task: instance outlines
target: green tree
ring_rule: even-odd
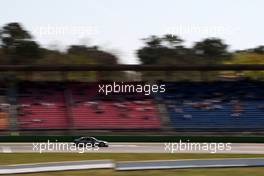
[[[149,47],[153,48],[157,48],[161,47],[162,42],[162,38],[161,38],[157,36],[153,35],[147,38],[145,38],[142,40],[146,42],[144,43]]]
[[[155,36],[153,35],[142,40],[145,41],[145,46],[137,51],[137,55],[142,63],[143,64],[157,64],[160,62],[161,58],[165,56],[174,55],[176,52],[177,48],[182,41],[179,37],[170,35],[168,34],[169,35],[165,35],[162,37]]]
[[[264,45],[260,45],[262,46],[259,46],[253,50],[255,53],[260,54],[264,54]]]
[[[214,58],[221,57],[229,56],[229,54],[227,50],[228,46],[220,39],[216,38],[208,38],[196,43],[195,44],[193,48],[194,53],[199,56],[206,57],[210,57]]]
[[[175,35],[167,34],[161,39],[165,42],[167,42],[167,45],[172,48],[180,48],[183,46],[181,45],[184,41],[182,39]]]
[[[88,46],[82,45],[72,45],[68,48],[67,52],[68,54],[73,55],[85,56],[88,59],[92,59],[92,61],[93,63],[106,65],[107,64],[118,64],[118,58],[114,55],[108,52],[101,50],[96,46],[86,47]]]
[[[41,54],[41,50],[39,45],[34,41],[28,31],[24,30],[22,26],[18,23],[9,23],[2,28],[0,32],[0,36],[1,46],[5,55],[8,59],[8,63],[11,64],[31,64],[38,58],[40,58]]]

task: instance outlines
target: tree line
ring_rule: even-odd
[[[173,34],[166,34],[162,36],[153,35],[143,39],[144,45],[136,51],[136,54],[139,59],[140,64],[174,64],[178,65],[182,64],[187,65],[224,63],[228,64],[237,63],[245,64],[250,63],[264,63],[264,45],[244,50],[232,51],[234,52],[229,51],[229,45],[219,38],[207,38],[197,42],[190,47],[184,46],[184,40],[178,36]],[[66,64],[70,65],[79,64],[93,64],[116,65],[120,63],[118,57],[111,53],[103,50],[98,46],[74,45],[68,46],[67,50],[63,52],[55,49],[50,49],[42,47],[24,27],[19,23],[13,22],[15,23],[9,23],[0,28],[0,64],[9,64],[13,65],[24,64]],[[122,75],[119,72],[111,75]],[[73,75],[78,76],[78,74],[71,73]],[[176,77],[173,73],[171,76]],[[150,75],[154,75],[153,71]],[[109,73],[105,73],[105,75],[109,75]],[[171,74],[167,72],[167,76]]]
[[[34,39],[31,34],[18,23],[8,23],[0,29],[0,64],[36,64],[34,63],[43,64],[47,63],[70,64],[118,64],[118,58],[113,54],[109,52],[101,50],[99,46],[72,45],[67,48],[66,52],[62,52],[41,47]],[[222,39],[216,38],[207,38],[201,41],[197,42],[191,47],[185,47],[183,39],[176,35],[171,34],[167,34],[163,36],[157,36],[153,35],[144,39],[144,46],[138,49],[136,53],[141,64],[167,64],[194,63],[216,63],[221,62],[224,60],[232,59],[233,55],[237,53],[249,53],[264,54],[264,46],[260,46],[255,48],[244,50],[240,50],[233,52],[228,51],[228,46]]]

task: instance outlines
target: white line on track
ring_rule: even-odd
[[[11,148],[7,146],[3,146],[2,148],[2,152],[5,153],[12,153],[12,152]]]
[[[110,147],[139,147],[136,145],[118,145],[112,144],[114,145],[110,145]]]

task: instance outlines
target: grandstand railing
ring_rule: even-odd
[[[222,71],[226,70],[239,71],[259,71],[264,70],[264,64],[211,64],[209,65],[191,65],[193,66],[187,65],[73,65],[18,65],[0,65],[0,71],[4,72],[9,71],[21,71],[25,72],[30,71],[30,72],[35,71],[131,71],[169,71]]]

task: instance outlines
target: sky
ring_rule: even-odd
[[[135,51],[144,45],[142,39],[152,35],[163,35],[168,33],[179,36],[184,39],[187,46],[191,46],[196,42],[208,37],[218,37],[223,39],[226,43],[230,45],[230,50],[244,49],[258,46],[264,44],[264,25],[263,21],[264,13],[264,0],[155,0],[1,0],[0,7],[0,27],[11,22],[19,22],[28,30],[43,47],[56,48],[62,50],[73,44],[98,45],[104,49],[117,55],[123,64],[134,64],[139,62]]]

